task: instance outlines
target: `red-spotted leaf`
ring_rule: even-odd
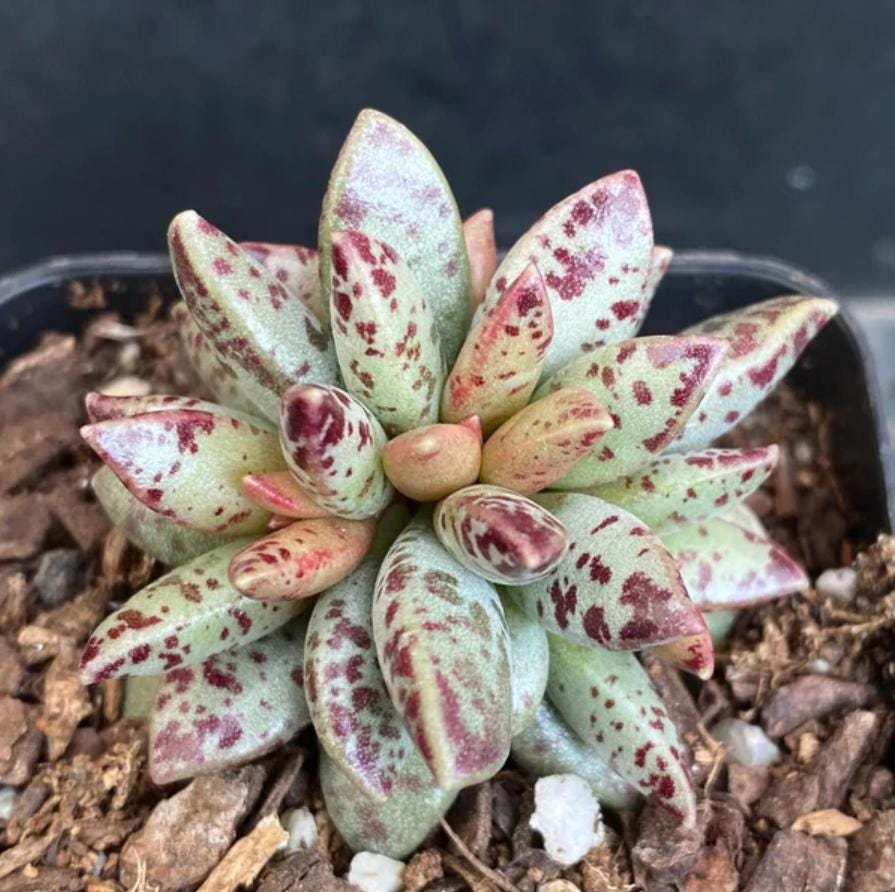
[[[447,361],[452,362],[466,334],[470,317],[469,298],[469,271],[462,226],[456,204],[441,169],[423,144],[405,127],[383,113],[368,108],[359,114],[334,165],[323,204],[319,232],[321,278],[325,299],[329,301],[332,288],[331,238],[334,231],[353,229],[385,242],[396,250],[413,275],[432,306]]]
[[[537,778],[559,774],[576,774],[588,783],[601,805],[620,810],[636,809],[643,799],[639,791],[609,767],[605,759],[573,733],[552,705],[546,699],[540,705],[530,723],[513,737],[511,753],[515,762]]]
[[[471,309],[474,311],[482,301],[488,286],[497,267],[497,255],[494,225],[494,214],[490,208],[483,208],[469,216],[463,223],[463,233],[470,269],[470,284],[469,295]]]
[[[324,749],[320,754],[320,783],[328,815],[351,850],[373,852],[397,859],[403,858],[415,851],[433,829],[455,799],[456,792],[442,789],[435,782],[423,758],[415,751],[402,763],[387,799],[378,800],[359,793],[355,782],[337,766]]]
[[[241,489],[241,478],[247,474],[281,469],[284,464],[276,434],[236,418],[194,409],[177,409],[115,419],[85,426],[81,430],[82,436],[134,495],[148,507],[175,522],[205,532],[233,536],[263,531],[269,514],[246,498]]]
[[[488,580],[505,585],[518,585],[533,581],[549,573],[561,560],[568,548],[568,537],[564,528],[550,513],[536,503],[514,492],[498,487],[481,484],[467,487],[455,492],[438,504],[434,519],[435,531],[441,543],[460,564]]]
[[[260,640],[213,655],[200,664],[172,669],[165,676],[157,692],[149,724],[149,767],[152,780],[159,785],[242,764],[267,753],[286,742],[311,721],[303,687],[302,668],[306,620],[300,618]]]
[[[614,428],[552,488],[575,490],[595,486],[631,472],[652,460],[673,442],[702,399],[723,358],[725,342],[715,338],[674,336],[638,338],[606,347],[568,365],[539,388],[538,395],[569,387],[584,388],[606,407],[614,420]]]
[[[390,246],[361,232],[346,230],[331,233],[332,269],[331,313],[335,348],[346,389],[375,415],[390,436],[438,421],[438,408],[445,375],[445,369],[433,310],[412,274]]]
[[[108,467],[102,467],[92,478],[92,489],[112,523],[119,530],[136,546],[168,566],[178,566],[223,544],[226,540],[221,537],[184,527],[166,518],[147,507],[132,495]]]
[[[237,378],[239,390],[270,420],[278,418],[280,396],[292,385],[300,381],[335,382],[338,376],[335,354],[328,334],[300,300],[293,296],[261,263],[194,211],[183,211],[173,219],[168,234],[171,259],[177,283],[196,323],[212,344],[219,358]]]
[[[299,385],[289,390],[283,397],[280,426],[282,447],[287,463],[300,484],[313,500],[332,513],[342,517],[359,519],[375,515],[387,505],[393,496],[393,490],[383,472],[381,452],[388,439],[380,424],[367,408],[347,393],[335,387],[318,385]]]
[[[227,571],[230,560],[247,542],[241,538],[198,557],[146,586],[100,624],[88,641],[82,654],[80,677],[83,684],[95,683],[110,678],[131,675],[158,675],[177,667],[199,663],[209,656],[235,646],[250,643],[268,634],[294,617],[307,606],[300,602],[271,604],[243,597],[229,584]]]
[[[650,214],[640,180],[634,171],[622,171],[593,182],[551,208],[512,247],[494,274],[482,307],[487,312],[499,299],[500,295],[533,259],[543,275],[552,308],[555,333],[545,361],[545,374],[552,374],[584,352],[633,336],[640,323],[653,242]]]
[[[548,677],[549,655],[547,636],[542,626],[520,609],[510,597],[505,595],[500,598],[510,638],[512,705],[512,732],[515,736],[531,722],[543,699]]]
[[[808,588],[809,582],[802,568],[777,545],[761,535],[717,518],[704,523],[664,533],[661,538],[674,557],[691,598],[702,611],[725,610],[758,604]]]
[[[486,435],[527,404],[541,374],[545,354],[553,336],[553,320],[543,281],[533,262],[525,267],[518,277],[471,329],[449,376],[442,396],[441,415],[443,421],[458,422],[471,415],[478,415]]]
[[[652,250],[649,271],[644,286],[643,297],[639,312],[638,331],[646,317],[659,286],[665,275],[673,257],[674,253],[672,249],[665,246],[655,245]]]
[[[152,394],[144,396],[114,396],[96,392],[89,392],[85,398],[85,406],[89,421],[93,423],[130,417],[156,412],[182,410],[190,410],[206,412],[228,418],[235,418],[266,430],[274,431],[275,427],[266,419],[216,403],[185,396],[166,394]]]
[[[343,579],[360,563],[372,543],[375,526],[375,520],[349,520],[337,517],[324,517],[297,521],[254,542],[234,556],[229,569],[230,580],[236,589],[249,597],[267,601],[296,600],[315,595]]]
[[[711,633],[703,615],[704,627],[697,632],[665,643],[647,648],[646,652],[679,669],[693,674],[703,680],[709,680],[714,673],[715,663],[714,647]]]
[[[297,245],[255,242],[241,242],[240,246],[260,262],[265,268],[287,291],[304,305],[323,327],[329,328],[329,309],[323,300],[319,274],[318,250]]]
[[[391,698],[441,788],[459,789],[491,777],[502,765],[509,752],[512,710],[511,668],[509,637],[498,595],[490,583],[461,566],[443,549],[425,520],[417,520],[400,535],[384,559],[377,580],[372,615],[377,654]]]
[[[290,471],[279,471],[262,474],[249,474],[242,478],[243,493],[256,504],[282,518],[306,519],[329,516],[330,512],[315,502],[301,487]]]
[[[550,394],[520,410],[491,435],[482,449],[481,481],[529,495],[546,488],[564,476],[595,448],[595,444],[612,428],[613,421],[603,404],[583,387],[569,387]]]
[[[707,335],[724,340],[728,346],[725,357],[698,410],[690,419],[673,448],[682,453],[704,448],[744,417],[760,402],[793,365],[809,342],[838,311],[837,304],[832,300],[815,297],[785,296],[756,304],[739,311],[714,317],[689,329],[686,334]]]
[[[687,762],[688,754],[648,675],[633,654],[577,646],[551,635],[548,696],[572,731],[612,769],[642,793],[670,812],[684,824],[690,825],[695,821],[696,803]]]
[[[744,503],[740,503],[724,514],[721,519],[725,520],[743,529],[751,532],[761,537],[769,538],[768,532],[761,520],[756,513]]]
[[[688,454],[668,454],[652,462],[634,473],[590,490],[590,494],[623,507],[655,530],[682,526],[707,519],[723,513],[755,491],[767,478],[777,463],[777,446],[747,449],[710,449]]]

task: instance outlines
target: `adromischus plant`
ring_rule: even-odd
[[[150,768],[161,784],[253,758],[281,744],[310,722],[321,744],[321,782],[329,811],[349,845],[402,857],[420,842],[460,789],[494,775],[510,755],[534,773],[575,772],[611,807],[633,807],[643,793],[688,823],[696,813],[686,753],[635,651],[645,651],[706,679],[713,671],[713,648],[703,614],[763,602],[805,587],[804,573],[739,505],[775,467],[776,447],[732,451],[709,446],[763,398],[837,309],[830,300],[795,295],[776,298],[667,337],[635,337],[672,254],[654,243],[647,202],[637,174],[625,170],[589,184],[545,213],[497,265],[491,213],[482,210],[462,223],[446,181],[429,152],[403,126],[376,111],[363,111],[338,157],[323,204],[317,249],[233,241],[191,210],[175,216],[168,233],[173,267],[184,302],[173,308],[186,349],[216,403],[171,395],[116,398],[91,393],[83,436],[107,465],[95,477],[96,494],[123,533],[174,569],[138,593],[97,628],[82,656],[85,684],[123,675],[159,677],[150,719]]]

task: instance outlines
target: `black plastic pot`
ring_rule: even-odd
[[[892,530],[895,513],[895,467],[872,364],[856,329],[845,312],[833,320],[809,347],[787,380],[807,397],[830,409],[836,470],[856,515],[857,535],[869,541],[878,532]],[[71,283],[102,283],[114,307],[126,316],[142,309],[150,293],[172,296],[175,292],[167,255],[118,253],[57,257],[0,278],[0,364],[34,346],[43,330],[79,332],[91,312],[72,308],[68,300]],[[835,296],[827,283],[777,260],[722,252],[686,251],[677,253],[647,320],[644,333],[672,333],[701,319],[783,293]]]

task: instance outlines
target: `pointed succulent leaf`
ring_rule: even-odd
[[[479,313],[489,310],[529,262],[536,261],[543,275],[552,308],[555,333],[545,361],[545,374],[551,374],[582,354],[609,343],[632,337],[639,325],[653,246],[652,225],[646,199],[638,174],[623,170],[593,182],[552,207],[512,247],[495,273]]]
[[[749,506],[744,503],[740,503],[724,514],[721,518],[743,529],[751,532],[763,538],[770,538],[767,530],[759,517]]]
[[[372,616],[378,657],[391,698],[441,788],[459,789],[489,778],[500,768],[508,755],[511,735],[512,690],[509,637],[499,598],[492,585],[461,566],[440,546],[426,519],[419,519],[402,532],[383,561],[376,584]]]
[[[149,723],[149,765],[151,778],[156,784],[164,784],[242,764],[267,753],[286,742],[311,721],[303,686],[302,668],[306,619],[300,618],[260,640],[213,655],[199,665],[176,668],[169,671],[158,689]]]
[[[316,249],[295,245],[258,242],[241,242],[240,247],[257,259],[276,280],[283,285],[289,294],[298,299],[324,328],[329,328],[329,309],[323,300],[319,274],[319,255]]]
[[[156,676],[132,676],[124,679],[124,691],[122,707],[122,717],[133,719],[149,719],[154,704],[157,691],[165,676],[158,675]]]
[[[643,799],[638,790],[608,766],[607,761],[572,731],[549,701],[544,700],[528,725],[514,736],[511,750],[514,761],[524,769],[538,778],[559,774],[574,774],[587,781],[601,805],[620,810],[636,809]]]
[[[715,657],[712,637],[703,615],[703,628],[694,633],[680,637],[668,642],[646,648],[645,652],[661,660],[682,671],[689,672],[704,680],[710,679],[714,673],[715,665]]]
[[[739,311],[714,317],[691,328],[686,333],[723,339],[728,345],[726,355],[697,412],[691,417],[673,448],[681,453],[704,448],[743,418],[762,400],[794,364],[805,347],[836,313],[838,308],[834,301],[817,297],[785,296],[758,303]]]
[[[665,246],[655,245],[652,250],[649,269],[639,312],[639,319],[636,330],[639,330],[647,315],[659,286],[664,278],[674,254],[673,250]]]
[[[282,518],[309,519],[329,516],[331,512],[316,503],[302,488],[290,471],[278,471],[269,473],[245,475],[242,480],[242,489],[246,496],[256,504]]]
[[[152,394],[145,396],[114,396],[96,392],[89,392],[85,398],[85,406],[89,421],[93,423],[130,417],[156,412],[183,410],[190,410],[206,412],[228,418],[235,418],[265,430],[275,431],[275,427],[268,421],[262,417],[230,408],[220,404],[185,396],[166,394]]]
[[[625,508],[654,530],[683,526],[721,514],[747,497],[761,485],[775,467],[777,459],[777,446],[747,449],[708,449],[697,453],[665,455],[631,474],[588,491],[592,495]]]
[[[441,543],[459,563],[486,579],[505,585],[518,585],[533,581],[549,573],[560,561],[568,549],[568,537],[564,528],[549,512],[536,503],[512,491],[489,485],[480,484],[466,487],[451,494],[436,506],[434,522],[435,531]]]
[[[490,208],[483,208],[470,215],[463,223],[463,233],[470,269],[470,282],[469,295],[471,309],[474,311],[482,301],[497,266],[497,255],[494,225],[494,214]]]
[[[241,481],[244,474],[277,470],[284,466],[276,434],[236,418],[193,409],[178,409],[116,419],[85,426],[81,430],[82,436],[134,495],[149,508],[179,524],[204,532],[237,536],[263,530],[268,518],[267,512],[257,506],[242,494]]]
[[[606,347],[569,364],[540,388],[537,395],[569,387],[585,388],[609,410],[615,426],[589,454],[556,484],[553,488],[575,490],[604,483],[631,472],[652,460],[673,442],[702,399],[722,360],[726,344],[723,340],[707,337],[662,336],[634,339]]]
[[[663,541],[674,557],[691,598],[702,611],[724,610],[754,605],[803,590],[810,585],[804,571],[783,549],[763,536],[741,528],[725,520],[717,518],[706,522],[678,530],[670,530],[662,535]]]
[[[479,475],[482,451],[480,432],[471,429],[468,424],[435,424],[402,434],[390,441],[383,450],[382,460],[386,475],[398,491],[412,499],[422,502],[436,501],[463,487],[475,482]]]
[[[178,566],[223,544],[226,540],[222,537],[184,527],[150,509],[132,495],[108,467],[101,467],[92,479],[92,489],[113,525],[123,533],[130,542],[168,566]]]
[[[564,476],[594,449],[596,444],[613,426],[612,418],[602,403],[582,387],[568,387],[549,394],[520,410],[492,434],[483,447],[481,477],[482,482],[504,487],[529,496],[548,487]]]
[[[648,675],[633,654],[608,651],[602,648],[585,648],[551,636],[548,696],[572,731],[616,772],[642,793],[669,811],[684,824],[691,825],[695,819],[696,802],[687,764],[688,754]]]
[[[308,309],[250,254],[193,211],[183,211],[173,219],[168,232],[171,259],[177,283],[196,323],[210,341],[220,359],[237,378],[239,388],[268,419],[275,420],[278,416],[280,396],[294,383],[311,380],[326,384],[337,380],[338,373],[334,350],[328,334]]]
[[[738,610],[717,610],[704,613],[706,624],[712,639],[713,647],[717,650],[721,649],[726,642],[740,613]]]
[[[432,304],[447,361],[453,362],[469,324],[469,271],[462,226],[456,204],[441,169],[423,144],[405,127],[383,113],[368,108],[359,114],[333,168],[322,208],[319,233],[321,281],[325,297],[328,301],[332,288],[331,238],[333,232],[352,228],[387,243],[397,251]]]
[[[546,632],[541,625],[530,618],[510,597],[505,595],[501,599],[510,639],[512,701],[512,732],[515,736],[532,721],[544,697],[547,682],[549,663],[549,652]]]
[[[344,391],[332,386],[314,385],[297,385],[283,396],[280,427],[282,448],[288,465],[302,487],[316,503],[338,516],[357,519],[373,516],[384,508],[394,495],[383,470],[381,453],[388,439],[380,424],[367,408]]]
[[[250,597],[267,601],[294,600],[310,597],[337,583],[351,573],[364,557],[372,541],[375,525],[375,520],[349,520],[337,517],[323,517],[296,521],[289,525],[253,542],[233,557],[229,572],[231,582],[237,590]]]
[[[390,436],[438,421],[438,411],[445,371],[435,317],[431,307],[412,274],[390,246],[361,232],[346,230],[331,233],[332,267],[331,314],[335,347],[346,389],[375,415]]]
[[[553,335],[552,315],[543,282],[535,263],[525,267],[520,275],[503,293],[498,301],[481,317],[470,331],[448,378],[442,398],[441,415],[443,421],[458,422],[471,415],[479,415],[485,434],[489,433],[527,404],[541,374],[545,354]]]
[[[198,557],[146,586],[100,624],[86,644],[81,659],[80,677],[83,684],[97,683],[109,678],[131,675],[158,675],[174,668],[200,663],[207,657],[234,646],[253,642],[288,622],[306,607],[301,602],[270,604],[243,597],[229,583],[227,571],[230,560],[247,542],[241,538]]]
[[[456,792],[442,789],[435,782],[423,758],[415,750],[402,764],[387,799],[377,800],[359,793],[354,781],[339,768],[324,749],[320,754],[320,783],[328,815],[351,850],[373,852],[400,860],[412,853],[437,825],[456,797]]]

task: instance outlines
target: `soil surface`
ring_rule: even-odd
[[[116,679],[87,690],[76,682],[79,649],[98,620],[162,570],[110,528],[87,485],[98,463],[77,436],[87,389],[115,392],[197,392],[159,298],[128,324],[106,308],[102,287],[74,288],[73,300],[91,314],[82,338],[48,333],[38,348],[15,361],[0,376],[0,715],[0,890],[115,892],[170,889],[347,890],[348,853],[325,814],[314,779],[315,747],[311,733],[253,765],[161,789],[148,780],[144,723],[123,717],[123,684]],[[731,444],[779,443],[780,469],[751,502],[773,535],[806,565],[813,581],[825,570],[853,565],[854,571],[825,576],[810,591],[740,615],[712,680],[701,684],[655,662],[647,665],[692,753],[701,802],[698,828],[683,832],[649,806],[638,816],[606,815],[607,840],[573,868],[563,870],[549,860],[530,825],[533,780],[510,766],[488,783],[465,791],[425,848],[407,862],[405,889],[434,891],[502,889],[603,892],[622,890],[873,892],[895,888],[895,780],[890,766],[895,717],[891,704],[895,618],[895,540],[853,541],[850,508],[835,478],[824,411],[785,386],[730,437]],[[726,717],[761,726],[779,749],[779,759],[768,768],[743,765],[709,732]],[[309,808],[318,827],[315,849],[291,854],[276,851],[282,835],[274,817],[297,807]]]

